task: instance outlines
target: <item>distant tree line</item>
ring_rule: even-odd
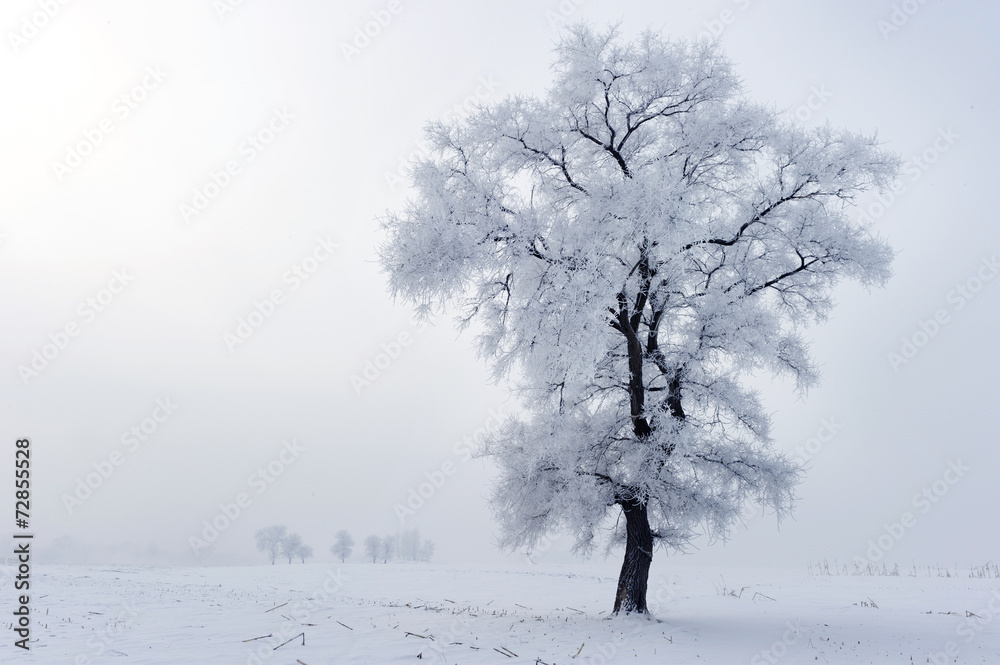
[[[313,551],[311,547],[304,544],[301,535],[294,533],[287,533],[287,528],[282,525],[274,525],[257,530],[255,536],[258,550],[267,554],[273,565],[278,558],[287,558],[289,564],[297,559],[304,563],[306,559],[313,557]]]
[[[374,564],[380,560],[385,563],[395,558],[404,561],[430,561],[433,555],[435,547],[433,541],[427,540],[421,542],[418,530],[414,529],[381,538],[375,535],[368,536],[365,541],[365,549],[366,559],[371,559]]]
[[[364,552],[367,561],[387,563],[395,559],[403,561],[431,561],[435,547],[431,540],[421,540],[418,530],[414,529],[382,537],[371,535],[364,540]],[[288,532],[285,525],[272,525],[258,530],[255,534],[257,549],[265,554],[273,564],[280,559],[286,559],[290,565],[295,559],[303,563],[314,555],[312,548],[304,544],[301,535]],[[346,530],[339,530],[335,536],[335,541],[329,551],[342,562],[346,561],[353,552],[354,540]]]

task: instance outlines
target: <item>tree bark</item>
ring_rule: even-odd
[[[646,505],[637,499],[620,501],[626,520],[626,530],[627,538],[625,556],[619,578],[613,614],[618,612],[648,614],[646,600],[648,575],[652,557],[653,538],[649,523]]]
[[[645,502],[634,496],[626,496],[617,499],[626,519],[626,550],[619,578],[613,614],[630,613],[648,614],[646,599],[649,570],[652,558],[653,538]],[[642,441],[653,433],[645,412],[645,386],[643,378],[643,364],[645,356],[639,333],[643,312],[648,302],[649,289],[652,276],[647,255],[648,242],[645,238],[641,247],[642,255],[637,265],[642,282],[630,315],[630,303],[623,290],[617,296],[619,307],[614,325],[626,337],[629,372],[629,381],[628,385],[633,431],[638,441]],[[646,340],[650,351],[656,351],[656,326],[651,326]]]

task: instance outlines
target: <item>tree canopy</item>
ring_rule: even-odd
[[[672,41],[650,31],[626,42],[616,27],[600,33],[578,24],[556,46],[553,83],[544,97],[511,96],[457,121],[430,123],[426,133],[434,152],[412,165],[413,196],[401,211],[386,214],[380,257],[394,296],[414,304],[422,316],[451,307],[460,327],[473,326],[477,348],[497,380],[508,381],[525,408],[486,441],[500,469],[492,499],[506,547],[531,546],[550,531],[569,530],[581,551],[590,551],[610,521],[625,514],[627,524],[610,530],[614,543],[628,535],[628,556],[651,558],[653,544],[681,549],[698,533],[724,537],[746,500],[755,500],[784,516],[791,507],[800,470],[772,447],[769,417],[746,378],[761,373],[792,376],[803,391],[818,379],[800,330],[826,317],[832,307],[831,290],[842,276],[875,287],[889,278],[892,250],[850,212],[858,194],[891,185],[899,164],[874,138],[830,127],[805,130],[771,107],[750,101],[717,43]],[[620,589],[616,609],[645,611],[645,579],[632,570],[634,588]]]

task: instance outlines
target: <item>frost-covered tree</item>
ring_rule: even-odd
[[[382,551],[382,539],[375,535],[371,535],[366,538],[364,544],[366,557],[370,557],[373,563],[375,564]]]
[[[421,540],[420,534],[417,529],[410,529],[383,538],[380,547],[379,554],[385,562],[394,558],[404,561],[428,561],[432,558],[434,550],[434,543],[429,540]]]
[[[625,43],[616,27],[599,34],[582,25],[571,29],[556,48],[555,81],[544,98],[517,96],[480,109],[464,120],[430,124],[426,132],[434,152],[412,165],[413,197],[403,210],[383,218],[386,239],[378,251],[395,297],[414,303],[420,316],[454,307],[461,327],[475,326],[477,346],[497,380],[508,380],[523,402],[524,412],[489,437],[483,449],[500,467],[492,499],[505,547],[531,546],[552,530],[571,531],[578,550],[587,553],[605,533],[626,546],[613,611],[646,613],[647,576],[655,545],[679,551],[698,533],[724,539],[746,500],[758,501],[781,517],[790,510],[800,470],[772,447],[769,418],[747,380],[752,374],[790,375],[801,392],[818,378],[799,330],[831,311],[831,289],[842,276],[876,286],[888,279],[892,252],[885,242],[851,217],[854,199],[865,190],[887,188],[897,171],[897,160],[872,138],[826,126],[806,131],[772,108],[749,101],[718,44],[670,41],[652,32]]]
[[[311,546],[307,545],[301,545],[298,549],[296,554],[302,564],[304,564],[306,559],[312,558],[313,554],[313,550]]]
[[[256,531],[255,534],[257,549],[265,553],[270,557],[273,566],[277,557],[282,551],[282,544],[286,536],[286,527],[279,525],[273,525],[271,526],[262,528]]]
[[[425,540],[421,546],[417,556],[417,560],[425,562],[429,562],[433,557],[435,546],[433,542],[429,540]]]
[[[284,556],[288,558],[288,563],[291,564],[293,559],[298,557],[300,549],[303,547],[303,541],[301,536],[296,533],[292,533],[285,536],[281,541],[281,550]]]
[[[403,531],[396,538],[396,553],[399,558],[405,561],[429,561],[433,554],[434,548],[434,544],[429,540],[421,541],[420,535],[417,529]]]
[[[346,530],[340,530],[335,536],[335,542],[331,547],[330,551],[334,556],[339,557],[342,563],[349,557],[353,550],[354,540]]]

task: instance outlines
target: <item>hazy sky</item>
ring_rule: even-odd
[[[350,2],[233,0],[144,3],[120,0],[60,4],[14,0],[0,11],[0,83],[5,102],[0,109],[0,442],[0,496],[12,495],[14,438],[33,439],[33,526],[42,547],[61,535],[91,546],[93,557],[124,541],[172,552],[176,561],[259,561],[251,534],[261,526],[279,522],[302,534],[323,561],[338,528],[363,536],[417,527],[437,544],[437,561],[497,561],[488,507],[489,467],[466,458],[463,439],[514,408],[447,319],[424,329],[412,325],[409,310],[390,301],[375,260],[377,216],[405,200],[397,169],[419,148],[423,123],[511,94],[543,94],[562,17],[603,25],[620,20],[626,37],[650,26],[682,39],[719,35],[753,99],[772,103],[810,126],[826,123],[877,134],[906,161],[895,200],[860,202],[898,253],[889,287],[870,293],[847,283],[837,291],[838,308],[824,325],[808,330],[823,384],[799,401],[788,384],[761,379],[779,447],[810,459],[794,521],[750,518],[727,545],[702,546],[690,561],[785,563],[860,556],[908,511],[913,518],[889,537],[889,561],[966,565],[996,558],[998,352],[1000,240],[995,198],[1000,7],[990,3],[772,0],[450,3],[435,0]],[[241,513],[196,560],[188,542],[243,493]],[[436,478],[433,495],[401,524],[395,505]]]

